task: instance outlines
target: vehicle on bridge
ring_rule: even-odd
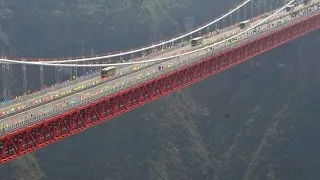
[[[305,6],[311,3],[311,0],[303,0],[303,3]]]
[[[116,71],[116,67],[112,66],[111,67],[107,67],[101,70],[101,78],[104,78],[109,77],[114,75]]]
[[[231,44],[234,43],[238,41],[238,38],[235,37],[230,39],[227,41]]]
[[[285,8],[286,12],[290,12],[293,11],[295,6],[294,5],[290,5]]]
[[[197,37],[192,39],[191,40],[191,46],[194,46],[192,47],[197,46],[203,43],[203,37]]]
[[[243,28],[249,27],[250,23],[250,22],[251,21],[248,20],[240,22],[239,26],[240,28],[241,29],[245,29]]]

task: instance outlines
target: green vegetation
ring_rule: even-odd
[[[2,19],[6,20],[1,23],[10,37],[11,47],[11,51],[4,51],[8,55],[13,55],[33,57],[78,56],[84,54],[98,53],[128,48],[132,48],[140,45],[144,45],[149,42],[155,42],[166,37],[175,35],[184,31],[183,21],[186,16],[199,16],[198,23],[204,22],[204,20],[212,19],[212,14],[217,15],[223,11],[213,12],[205,11],[212,8],[201,9],[206,5],[211,6],[216,3],[206,0],[197,1],[193,0],[167,0],[163,1],[147,0],[138,0],[134,2],[127,0],[83,0],[67,1],[59,0],[50,2],[39,0],[26,1],[22,0],[16,0],[8,1],[2,0],[2,9],[0,14]],[[7,38],[1,38],[2,41],[8,41]],[[230,7],[230,3],[225,4]],[[202,18],[206,14],[206,19]],[[82,51],[84,45],[84,53]]]
[[[210,0],[167,0],[163,1],[149,0],[136,0],[134,3],[130,0],[76,0],[72,1],[58,0],[50,2],[39,0],[33,0],[29,1],[21,0],[0,0],[0,52],[9,57],[32,57],[36,58],[82,56],[83,55],[99,54],[137,47],[159,41],[165,38],[174,36],[185,31],[184,22],[186,17],[194,17],[196,25],[211,19],[219,15],[232,6],[230,3],[226,2],[219,6],[219,8],[214,8],[217,3]],[[33,90],[39,89],[39,83],[33,79],[39,79],[39,68],[31,67],[32,71],[28,71],[28,89]],[[15,67],[13,78],[13,94],[21,94],[21,67]],[[50,85],[54,83],[54,71],[46,68],[45,81],[46,85]]]

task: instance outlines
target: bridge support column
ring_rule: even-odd
[[[9,63],[6,63],[6,73],[5,71],[6,75],[6,82],[5,80],[6,84],[5,86],[6,90],[6,95],[5,95],[7,100],[9,100],[11,97],[11,68]]]
[[[55,71],[54,75],[55,73],[55,80],[57,84],[58,82],[58,66],[54,66]],[[56,59],[53,60],[56,61]]]
[[[244,19],[247,19],[247,8],[246,10],[247,6],[245,4],[244,9]]]
[[[58,67],[55,68],[57,68],[56,75],[56,83],[59,84],[61,83],[61,76],[62,72],[61,74],[62,69],[59,65]]]
[[[44,68],[42,64],[40,67],[40,89],[42,90],[44,87],[44,74],[43,69],[44,71],[43,67]]]
[[[251,8],[251,19],[254,15],[253,14],[253,0],[251,0],[250,4]]]
[[[258,14],[261,14],[261,2],[260,1],[262,0],[258,0],[257,4],[258,8],[257,6],[258,10]]]
[[[237,11],[237,23],[239,23],[239,8]]]
[[[60,79],[59,78],[60,83],[62,83],[62,79],[64,67],[62,65],[60,68],[60,73],[59,77]]]
[[[74,72],[73,73],[74,79],[77,79],[78,74],[77,73],[77,64],[76,62],[73,70]],[[72,72],[71,73],[72,75]],[[73,77],[72,76],[72,78],[73,78]]]
[[[4,61],[2,64],[2,76],[3,90],[3,98],[6,99],[7,99],[7,92],[6,85],[7,87],[6,79],[7,81],[6,75],[7,77],[6,68],[6,64]]]
[[[27,93],[27,82],[26,67],[26,63],[25,65],[26,59],[23,59],[24,64],[23,62],[22,67],[22,80],[23,78],[22,82],[23,80],[22,87],[22,92],[25,96]]]

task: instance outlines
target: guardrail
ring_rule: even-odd
[[[101,92],[100,94],[94,95],[85,99],[61,108],[56,108],[42,115],[36,116],[32,118],[27,119],[24,121],[14,125],[9,125],[3,129],[2,129],[1,133],[3,134],[18,130],[22,127],[33,124],[48,118],[64,112],[69,111],[77,107],[84,105],[102,98],[108,95],[113,94],[119,91],[140,83],[157,77],[166,73],[172,72],[178,68],[182,67],[195,62],[205,57],[210,56],[216,53],[218,53],[229,48],[232,48],[242,43],[243,42],[238,42],[232,44],[228,43],[215,49],[214,51],[208,51],[193,55],[190,55],[186,58],[188,59],[180,58],[175,59],[175,64],[171,66],[163,71],[155,71],[149,76],[144,76],[140,79],[136,79],[130,82],[121,83],[120,85],[112,87],[108,87]],[[260,31],[253,35],[244,34],[241,39],[245,40],[249,40],[254,39],[258,37],[263,33],[269,33],[278,29],[279,28],[267,28]],[[290,25],[296,21],[286,21],[283,23],[274,27],[279,27]],[[312,13],[306,12],[301,14],[295,18],[292,17],[290,18],[299,20],[305,14],[311,15],[315,13],[315,12]],[[170,64],[170,62],[161,62],[164,63]],[[291,16],[287,15],[283,17]],[[319,8],[319,5],[316,6]],[[260,25],[262,26],[266,24]]]

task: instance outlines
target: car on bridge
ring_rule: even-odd
[[[192,39],[191,40],[191,46],[194,46],[192,47],[197,46],[203,43],[203,37],[197,37]]]
[[[112,76],[116,73],[116,67],[115,67],[111,66],[113,67],[107,67],[103,69],[102,68],[100,75],[101,73],[101,78],[104,78]]]
[[[250,26],[250,21],[249,20],[245,20],[247,21],[240,22],[239,27],[241,28],[239,29],[243,29],[246,28]]]

